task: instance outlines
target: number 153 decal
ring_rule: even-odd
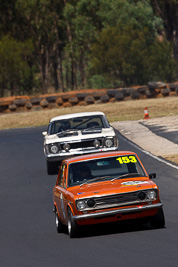
[[[134,163],[138,162],[137,161],[136,157],[134,156],[122,156],[124,157],[120,157],[115,160],[118,160],[120,164],[127,163],[131,163],[129,162]]]

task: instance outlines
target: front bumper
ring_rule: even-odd
[[[92,219],[103,218],[119,214],[128,214],[140,212],[152,209],[158,209],[162,207],[163,206],[162,203],[155,203],[157,204],[152,204],[144,206],[135,207],[129,208],[124,208],[113,210],[100,212],[87,214],[78,215],[74,215],[73,218],[75,220]]]
[[[68,152],[63,152],[56,154],[45,154],[46,160],[52,162],[60,161],[64,159],[69,157],[78,156],[86,154],[102,152],[113,151],[117,151],[118,149],[118,147],[111,147],[109,148],[93,149],[79,150]]]

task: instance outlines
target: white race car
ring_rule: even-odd
[[[85,112],[81,113],[78,113],[59,116],[55,117],[50,120],[47,132],[43,132],[44,138],[44,153],[46,158],[47,166],[47,174],[56,174],[58,170],[58,167],[63,159],[78,155],[100,152],[109,151],[113,151],[118,150],[118,139],[113,128],[110,125],[104,113],[102,112]]]

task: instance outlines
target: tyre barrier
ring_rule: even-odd
[[[45,109],[62,108],[76,106],[84,106],[88,105],[97,104],[112,103],[120,101],[126,101],[130,99],[134,100],[161,97],[178,96],[178,82],[167,84],[160,82],[151,82],[147,85],[128,88],[104,89],[93,89],[73,91],[68,92],[64,93],[64,92],[56,94],[50,94],[35,96],[24,96],[4,97],[0,98],[0,113],[10,113],[15,112],[44,110]]]
[[[107,92],[107,96],[108,94],[109,98],[113,98],[117,95],[116,94],[120,92],[122,90],[116,89],[108,89]]]
[[[115,99],[118,101],[123,101],[124,99],[124,95],[121,91],[120,94],[118,91],[115,96]]]
[[[94,104],[95,100],[93,96],[89,96],[85,97],[84,101],[85,99],[85,101],[88,105],[93,104]]]
[[[68,98],[70,99],[68,101],[73,105],[71,106],[77,105],[79,101],[77,97],[70,97],[72,98]]]
[[[41,100],[40,105],[42,108],[47,108],[49,104],[49,101],[48,103],[47,98],[46,100],[45,98]]]
[[[178,87],[178,83],[173,84],[175,83],[171,84],[169,84],[169,87],[170,91],[175,92]]]
[[[30,103],[31,101],[32,105],[40,105],[40,101],[41,102],[43,98],[41,97],[34,97],[30,98]]]
[[[164,96],[162,97],[169,96],[170,92],[170,89],[168,88],[163,88],[165,89],[161,89],[161,94]]]
[[[110,99],[108,95],[104,95],[100,97],[100,99],[102,103],[105,103],[109,102],[109,98]]]

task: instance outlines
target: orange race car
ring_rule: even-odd
[[[127,151],[116,151],[114,152],[107,152],[92,154],[65,159],[60,166],[58,177],[55,185],[53,189],[53,197],[57,231],[59,233],[63,231],[64,224],[68,226],[68,232],[70,237],[76,237],[81,225],[85,225],[103,223],[134,219],[147,219],[153,228],[162,228],[165,224],[164,214],[159,194],[159,189],[152,179],[156,177],[155,173],[148,175],[137,154]]]

